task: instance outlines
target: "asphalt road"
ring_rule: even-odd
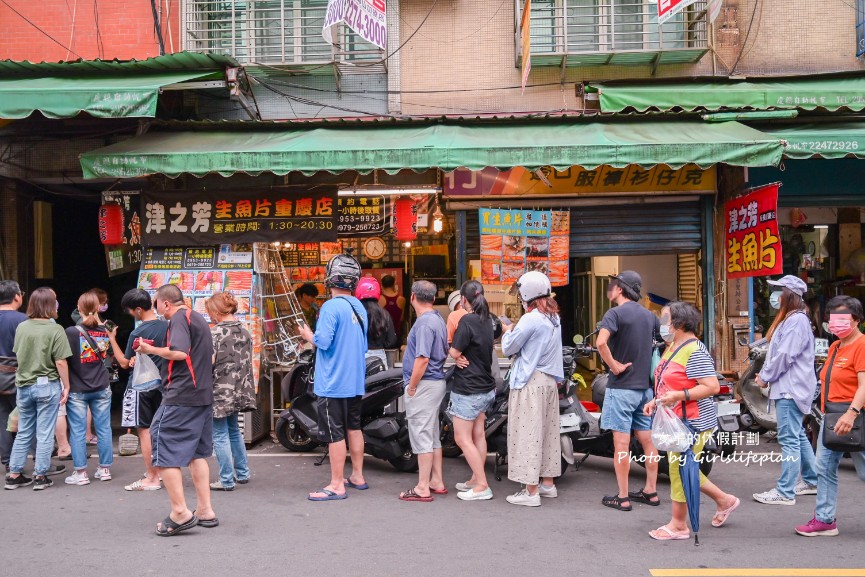
[[[722,529],[710,527],[713,503],[703,503],[699,548],[691,541],[656,543],[646,533],[669,520],[668,483],[662,480],[660,491],[664,502],[660,508],[638,505],[628,514],[602,507],[600,497],[615,490],[611,460],[591,457],[580,471],[567,473],[558,483],[559,499],[544,499],[541,508],[515,507],[503,499],[517,488],[511,481],[493,482],[494,501],[459,502],[454,491],[432,503],[407,503],[397,500],[398,491],[413,486],[413,475],[397,473],[386,463],[369,457],[366,471],[370,491],[352,491],[346,501],[315,503],[306,500],[306,494],[327,482],[328,470],[313,465],[313,457],[292,455],[268,441],[251,456],[252,482],[231,493],[214,493],[213,502],[222,525],[214,529],[198,528],[171,538],[156,537],[153,526],[169,511],[166,492],[128,493],[121,488],[142,472],[140,457],[118,457],[113,468],[114,480],[81,487],[64,485],[59,475],[55,486],[40,493],[24,488],[0,494],[0,574],[19,577],[79,574],[89,577],[163,575],[219,576],[279,574],[329,576],[548,575],[638,576],[649,575],[756,575],[754,568],[778,568],[762,575],[791,575],[789,568],[865,568],[861,551],[865,536],[862,487],[849,461],[842,465],[838,538],[806,538],[794,535],[792,527],[812,517],[815,496],[800,497],[796,507],[758,505],[749,495],[772,486],[781,465],[716,464],[711,478],[723,488],[739,496],[743,503]],[[466,479],[468,469],[462,459],[445,459],[445,477],[449,486]],[[634,488],[640,488],[642,471],[635,466],[631,476]],[[712,572],[705,568],[745,568],[739,572]],[[187,495],[194,508],[194,491],[187,479]],[[810,575],[837,575],[838,571],[799,573]],[[703,571],[663,572],[675,568]]]

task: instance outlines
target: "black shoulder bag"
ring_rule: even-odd
[[[99,357],[109,376],[109,382],[113,383],[119,381],[119,374],[113,363],[113,359],[101,351],[95,342],[85,329],[78,325],[76,325],[76,329],[81,333],[91,347],[95,354]]]
[[[857,414],[854,420],[853,428],[846,435],[839,435],[835,433],[834,428],[840,418],[849,411],[850,403],[829,402],[829,391],[834,361],[840,347],[840,342],[828,362],[823,394],[825,412],[823,425],[822,440],[823,444],[827,449],[840,452],[858,452],[865,451],[865,414],[861,413]]]

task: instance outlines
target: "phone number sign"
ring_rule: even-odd
[[[774,183],[754,190],[745,195],[729,201],[725,205],[726,243],[726,257],[727,277],[731,279],[747,277],[776,275],[782,273],[782,262],[781,243],[778,230],[777,209],[779,183]]]

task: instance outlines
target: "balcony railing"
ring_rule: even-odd
[[[656,64],[695,62],[708,50],[708,22],[706,8],[707,0],[699,0],[662,25],[658,23],[657,2],[653,0],[532,0],[530,20],[532,64],[570,66],[608,64]],[[524,2],[516,0],[518,19]]]
[[[334,36],[336,46],[332,47],[324,41],[321,32],[328,0],[184,0],[184,50],[232,55],[241,63],[311,67],[330,63],[345,64],[374,62],[383,58],[383,51],[361,39],[344,25],[337,25]]]

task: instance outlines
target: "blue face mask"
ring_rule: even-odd
[[[780,300],[783,293],[782,291],[775,291],[770,294],[769,301],[771,307],[775,310],[780,310]]]
[[[660,335],[665,342],[672,342],[674,338],[674,335],[670,325],[662,324],[659,328]]]

